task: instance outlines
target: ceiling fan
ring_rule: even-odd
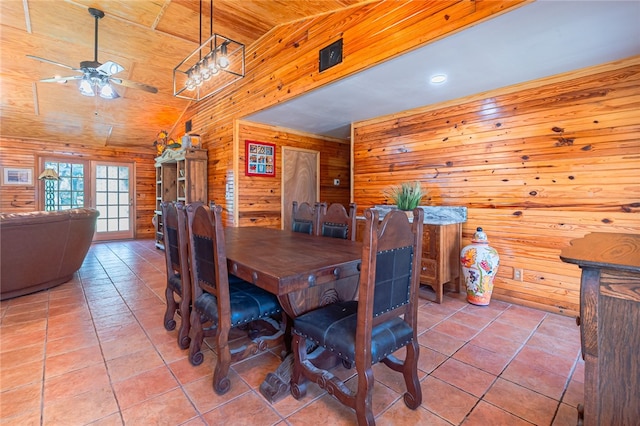
[[[127,87],[144,90],[151,93],[157,93],[158,89],[152,86],[123,79],[113,76],[125,69],[122,66],[112,61],[108,61],[102,64],[98,61],[98,21],[105,16],[103,11],[93,8],[89,8],[88,11],[95,19],[95,30],[94,59],[91,61],[82,61],[79,68],[75,68],[58,62],[31,55],[25,55],[28,57],[43,62],[55,65],[82,73],[81,75],[62,77],[58,76],[39,80],[41,82],[56,82],[63,83],[69,80],[80,80],[79,89],[82,94],[86,96],[95,96],[97,92],[102,98],[111,99],[120,97],[110,83],[113,83]]]

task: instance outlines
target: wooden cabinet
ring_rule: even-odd
[[[581,335],[582,355],[585,361],[584,406],[579,408],[579,424],[590,425],[631,425],[640,422],[640,235],[612,233],[591,233],[581,239],[571,241],[571,246],[562,250],[560,258],[565,262],[579,265],[582,270],[580,294],[580,316],[578,320]]]
[[[421,272],[420,276],[421,286],[426,285],[430,286],[435,293],[435,302],[441,304],[445,285],[452,284],[456,292],[460,292],[460,259],[462,223],[454,223],[452,224],[424,224],[421,263]],[[361,241],[364,227],[364,220],[358,219],[357,224],[357,230],[356,239]],[[431,298],[430,293],[421,287],[420,296],[424,298]]]
[[[161,203],[165,201],[178,201],[186,204],[197,201],[207,202],[207,150],[190,148],[156,158],[156,204],[155,208],[156,220],[156,247],[164,249],[163,238],[163,229]]]
[[[449,284],[453,284],[455,291],[460,293],[460,264],[461,238],[462,224],[460,223],[441,225],[425,224],[423,231],[423,239],[421,268],[421,284],[430,286],[435,291],[435,300],[438,304],[442,302],[444,285]],[[427,293],[421,288],[420,295],[424,297]]]

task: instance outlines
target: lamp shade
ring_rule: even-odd
[[[59,180],[60,178],[58,174],[54,169],[50,168],[46,168],[39,176],[38,179],[41,180]]]

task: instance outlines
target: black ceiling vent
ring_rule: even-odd
[[[328,46],[320,50],[319,55],[319,72],[322,72],[327,69],[337,64],[342,62],[343,40],[344,39],[340,39]]]

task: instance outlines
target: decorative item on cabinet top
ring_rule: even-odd
[[[427,192],[422,189],[420,180],[413,182],[404,182],[385,191],[385,196],[392,200],[399,210],[407,211],[411,211],[419,205],[426,193]]]

